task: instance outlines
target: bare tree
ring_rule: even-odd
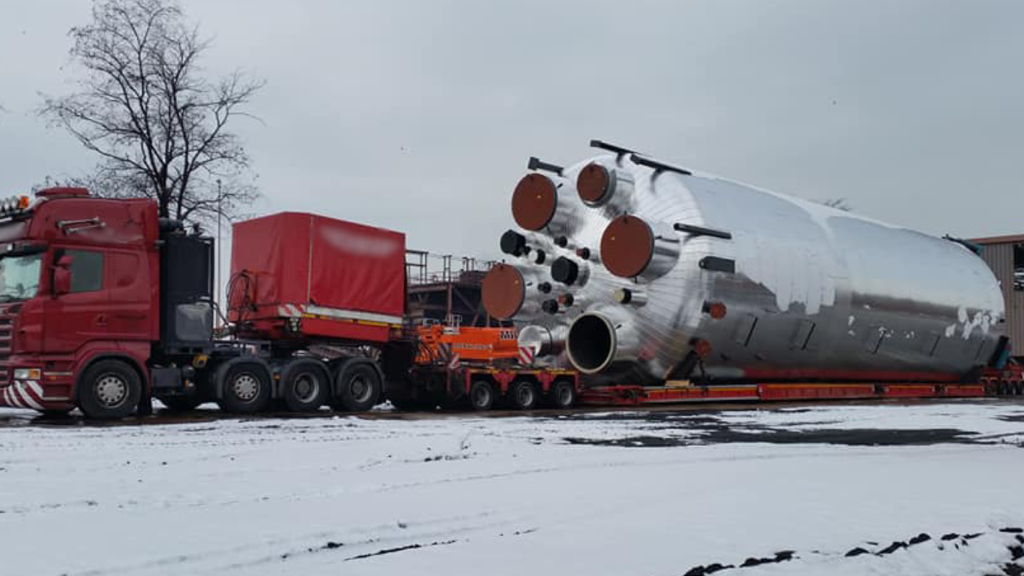
[[[96,187],[97,194],[119,197],[152,197],[158,202],[160,215],[195,222],[210,221],[221,215],[231,218],[258,195],[249,173],[250,160],[239,137],[226,129],[234,117],[251,117],[244,109],[264,84],[237,71],[214,81],[203,78],[199,62],[211,43],[200,36],[198,27],[187,22],[181,8],[172,0],[94,0],[91,23],[70,29],[72,60],[85,70],[72,95],[46,98],[40,112],[53,125],[63,128],[101,158],[95,174],[82,179]]]

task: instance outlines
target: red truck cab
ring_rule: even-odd
[[[146,199],[128,200],[95,198],[82,188],[52,188],[38,192],[36,202],[29,203],[27,196],[2,202],[0,214],[0,404],[49,411],[68,411],[78,404],[76,385],[79,376],[103,361],[116,361],[134,371],[134,382],[124,382],[124,374],[110,374],[97,389],[97,397],[85,401],[98,401],[97,412],[132,410],[148,387],[147,365],[153,343],[159,339],[159,225],[155,203]]]

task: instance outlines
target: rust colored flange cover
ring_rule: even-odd
[[[507,319],[512,317],[520,310],[525,298],[525,283],[521,273],[512,266],[505,264],[497,264],[485,275],[482,281],[482,298],[484,307],[491,316],[501,319]]]
[[[577,179],[577,191],[580,198],[587,204],[595,204],[601,202],[607,192],[610,178],[607,169],[599,164],[595,163],[591,163],[581,170]]]
[[[516,186],[512,198],[512,210],[515,221],[522,228],[533,231],[538,231],[544,228],[551,220],[555,213],[557,206],[557,194],[555,185],[548,177],[534,172],[523,177]]]
[[[625,215],[616,218],[606,227],[601,240],[601,259],[608,270],[614,275],[625,278],[632,278],[642,273],[652,259],[654,247],[654,238],[652,230],[648,224],[636,216]]]

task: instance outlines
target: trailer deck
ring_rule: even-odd
[[[710,402],[752,402],[838,400],[953,398],[973,398],[1024,395],[1024,372],[1019,364],[1010,364],[1006,369],[986,371],[975,383],[946,384],[942,383],[827,383],[815,382],[793,383],[755,383],[700,385],[687,381],[669,382],[663,386],[612,385],[585,388],[580,394],[579,403],[583,405],[622,405],[626,406]]]

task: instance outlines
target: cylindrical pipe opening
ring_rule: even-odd
[[[568,357],[573,366],[584,373],[597,373],[609,365],[613,359],[616,347],[616,338],[615,329],[611,322],[603,316],[598,314],[584,314],[575,320],[570,328],[566,341]]]
[[[626,288],[618,288],[613,294],[613,299],[620,304],[627,304],[635,306],[643,306],[647,301],[647,294],[641,290]]]

